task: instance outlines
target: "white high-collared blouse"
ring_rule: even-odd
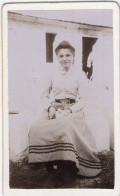
[[[44,91],[41,96],[42,100],[43,107],[47,110],[51,104],[55,99],[63,99],[68,98],[77,100],[76,101],[76,103],[71,106],[70,109],[74,112],[80,111],[81,109],[85,107],[84,99],[85,85],[87,78],[85,78],[85,76],[84,72],[80,72],[80,71],[74,64],[69,70],[68,72],[65,71],[61,68],[63,67],[57,67],[57,69],[52,72],[49,73],[49,77],[48,75],[46,79],[45,77],[44,87]],[[52,97],[51,95],[52,93]]]

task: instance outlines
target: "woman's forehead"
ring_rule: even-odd
[[[72,51],[68,48],[62,48],[64,49],[59,49],[58,52],[58,54],[67,54],[68,53],[73,54]]]

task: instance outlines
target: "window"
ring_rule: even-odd
[[[84,72],[88,74],[87,75],[88,79],[90,79],[92,74],[93,69],[92,64],[90,68],[87,67],[87,63],[88,57],[92,50],[93,45],[96,43],[97,39],[98,38],[84,37],[82,39],[82,49],[83,47],[82,56],[82,63],[83,67],[82,67]]]
[[[53,62],[53,44],[56,34],[48,33],[46,33],[46,62],[49,63]]]

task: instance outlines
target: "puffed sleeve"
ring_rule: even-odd
[[[84,72],[82,71],[83,72],[79,72],[78,75],[78,90],[77,99],[76,103],[71,106],[70,108],[73,113],[76,112],[83,110],[83,111],[85,110],[87,93],[86,94],[87,90],[87,86],[88,80]]]
[[[52,88],[52,82],[51,75],[50,74],[46,74],[43,81],[43,89],[41,95],[42,107],[46,110],[48,111],[48,108],[51,106],[50,95]]]

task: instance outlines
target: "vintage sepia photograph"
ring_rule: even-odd
[[[94,9],[48,9],[49,5],[46,9],[18,9],[19,7],[7,10],[7,14],[8,68],[8,118],[9,176],[9,189],[16,189],[110,189],[114,190],[115,182],[115,144],[114,137],[115,133],[114,102],[114,77],[113,26],[113,9],[98,8]]]

